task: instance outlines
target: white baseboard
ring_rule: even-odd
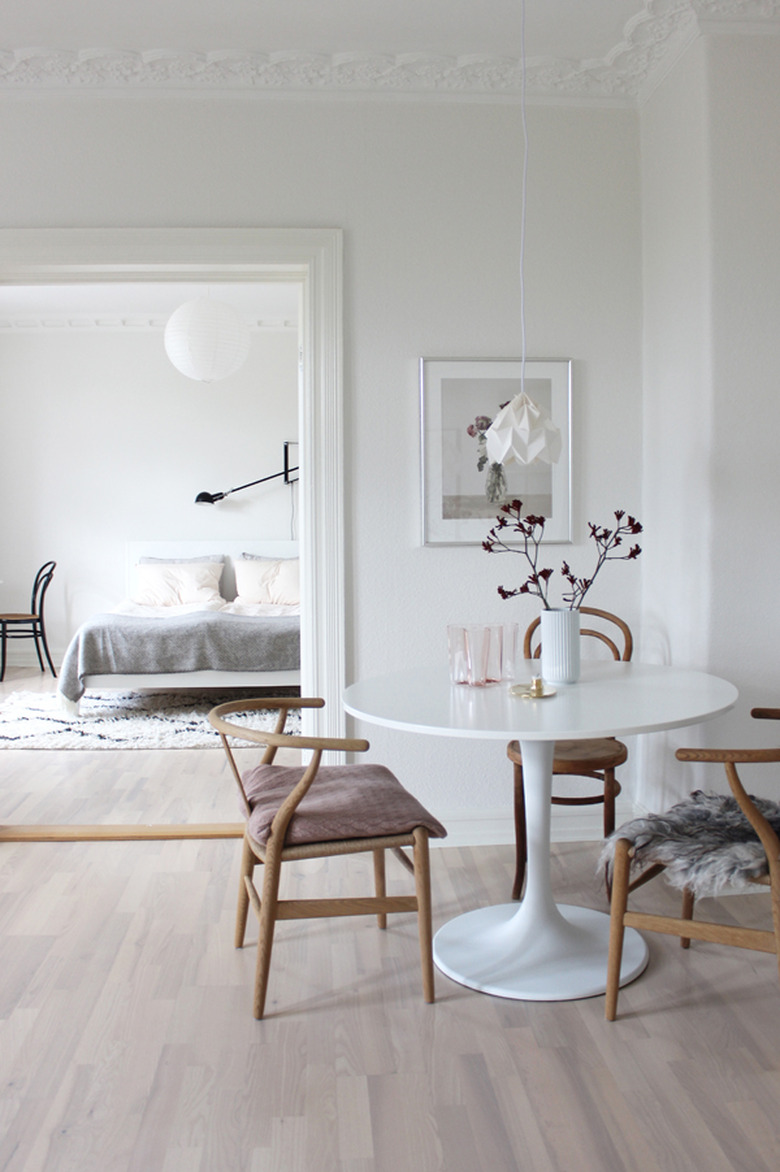
[[[19,641],[16,647],[10,640],[7,649],[6,667],[12,667],[28,668],[38,670],[40,666],[36,656],[34,642]],[[64,655],[64,651],[59,651],[50,644],[49,648],[53,662],[58,672]],[[45,670],[48,674],[48,666],[46,665]]]
[[[504,809],[489,811],[478,809],[467,811],[460,810],[449,813],[445,810],[437,810],[437,816],[449,831],[445,840],[431,840],[431,845],[452,846],[474,846],[515,844],[514,825],[511,813]],[[603,827],[601,806],[567,807],[553,805],[551,821],[551,842],[600,841],[603,837]],[[616,804],[616,826],[635,816],[631,802],[621,797]]]

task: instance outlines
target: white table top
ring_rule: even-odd
[[[482,687],[450,684],[447,668],[412,669],[360,681],[346,688],[343,702],[348,713],[374,724],[416,732],[457,737],[534,740],[542,741],[580,737],[623,736],[689,725],[718,716],[733,707],[738,697],[737,689],[727,681],[702,672],[633,662],[583,662],[580,682],[573,685],[559,685],[554,697],[529,700],[510,695],[508,682]],[[531,674],[518,680],[527,682]]]

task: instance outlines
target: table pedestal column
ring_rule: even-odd
[[[528,850],[525,893],[520,905],[514,902],[468,912],[443,925],[434,938],[434,961],[441,971],[459,983],[486,993],[522,1000],[567,1000],[599,995],[605,992],[610,916],[596,910],[554,903],[550,879],[550,837],[553,742],[523,741],[522,747]],[[621,972],[621,986],[636,978],[647,965],[648,949],[641,935],[630,928],[625,934]]]

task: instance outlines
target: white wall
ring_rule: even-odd
[[[643,515],[645,522],[643,569],[643,615],[639,655],[647,661],[707,669],[709,652],[711,571],[711,452],[712,434],[710,282],[711,222],[705,43],[699,41],[645,106],[641,115],[644,298]],[[641,742],[644,768],[636,798],[646,807],[661,808],[681,795],[680,767],[673,760],[673,749],[699,734],[687,729]]]
[[[360,339],[354,385],[353,500],[356,542],[353,548],[355,639],[354,677],[443,659],[447,622],[517,619],[524,627],[537,610],[529,599],[501,602],[495,587],[525,578],[521,564],[486,555],[479,547],[425,548],[420,546],[417,357],[517,356],[520,349],[518,259],[520,204],[520,141],[517,109],[431,109],[427,150],[413,155],[415,174],[398,209],[411,237],[411,252],[391,275],[382,254],[391,247],[380,223],[364,235],[370,264],[384,280],[346,311]],[[641,473],[640,435],[638,162],[635,118],[628,112],[531,109],[526,274],[528,349],[533,357],[574,357],[574,547],[549,547],[550,565],[558,567],[564,556],[583,567],[591,562],[583,541],[587,520],[607,521],[616,507],[639,512]],[[393,734],[377,728],[365,730],[376,750],[404,776],[429,775],[453,826],[456,813],[469,820],[472,835],[482,833],[472,814],[478,795],[485,818],[484,834],[495,834],[495,820],[506,814],[510,769],[503,744],[456,742]],[[641,576],[633,564],[610,566],[593,599],[636,619]],[[385,183],[398,203],[391,176],[404,165],[401,155],[388,159],[363,207],[377,209]],[[395,278],[400,295],[391,320],[386,275]],[[422,132],[409,126],[404,154]],[[461,126],[456,148],[451,136]],[[422,166],[432,151],[431,168]]]
[[[780,419],[777,391],[775,341],[780,299],[777,280],[780,261],[776,200],[780,171],[780,150],[774,114],[780,101],[780,43],[776,37],[717,36],[697,43],[642,112],[645,344],[643,513],[647,523],[641,650],[644,658],[710,670],[731,679],[740,689],[740,704],[723,719],[654,740],[645,762],[639,801],[656,810],[698,785],[725,790],[725,779],[718,770],[679,766],[671,754],[679,744],[750,745],[777,743],[777,725],[750,721],[751,705],[777,705],[777,625],[771,618],[780,564],[777,542],[777,441]],[[754,789],[772,792],[772,782],[757,771],[745,773]]]
[[[780,705],[778,658],[779,627],[775,617],[780,566],[778,535],[778,438],[780,434],[777,345],[780,316],[780,238],[777,195],[780,188],[780,138],[777,115],[780,105],[780,40],[776,37],[725,37],[712,39],[709,52],[711,107],[713,241],[712,352],[713,431],[711,477],[712,507],[712,586],[710,663],[714,671],[731,676],[740,688],[740,707],[724,722],[721,744],[779,744],[778,722],[755,722],[748,717],[751,706]],[[778,800],[775,767],[758,767],[745,775],[752,788]]]
[[[24,606],[36,568],[51,557],[59,564],[47,598],[47,633],[55,662],[60,659],[76,627],[94,612],[110,608],[126,596],[126,541],[290,537],[292,490],[280,481],[245,491],[215,506],[195,506],[198,491],[223,491],[283,469],[283,440],[297,437],[298,340],[296,331],[253,331],[249,359],[239,372],[218,384],[200,384],[181,375],[166,358],[161,330],[59,328],[8,333],[0,338],[0,379],[4,388],[5,446],[1,479],[14,506],[3,510],[0,597],[13,608]],[[8,662],[35,662],[31,642],[11,645]]]
[[[535,611],[526,600],[503,604],[495,591],[514,571],[476,548],[422,548],[420,522],[417,364],[420,356],[515,357],[520,351],[518,247],[520,218],[521,132],[519,108],[509,104],[409,101],[332,101],[84,95],[5,98],[0,189],[3,226],[336,226],[345,233],[345,378],[348,674],[351,678],[444,658],[447,621],[516,617],[524,625]],[[551,566],[566,557],[584,571],[591,562],[584,541],[587,520],[607,521],[618,506],[641,516],[641,317],[638,119],[630,110],[531,108],[526,285],[529,356],[574,358],[574,546],[550,548]],[[375,756],[386,761],[455,829],[463,817],[471,837],[508,835],[511,773],[502,744],[468,744],[365,728]],[[180,469],[164,477],[156,464],[148,468],[148,525],[155,528],[161,500],[223,485],[220,468],[210,475],[200,459],[193,484]],[[641,571],[640,563],[610,566],[592,599],[638,623]],[[31,477],[17,529],[27,533],[43,506]],[[169,425],[175,427],[179,399],[168,399]],[[229,458],[222,467],[230,480],[240,466]],[[128,480],[137,481],[135,461],[128,461]],[[86,557],[83,545],[63,557]],[[198,537],[199,510],[188,536]]]

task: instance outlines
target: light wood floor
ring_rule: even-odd
[[[603,1021],[603,998],[563,1003],[524,1003],[486,997],[436,974],[437,1004],[422,1002],[414,917],[395,917],[384,934],[369,919],[279,925],[265,1022],[256,1023],[250,1013],[253,949],[233,950],[232,925],[240,846],[229,842],[0,845],[0,1168],[9,1172],[496,1172],[682,1172],[776,1172],[780,1159],[780,995],[775,957],[697,944],[684,953],[675,941],[652,937],[648,972],[622,992],[617,1023]],[[236,820],[233,794],[219,750],[66,752],[0,751],[0,821]],[[509,899],[512,862],[510,848],[444,849],[432,851],[435,926],[463,910]],[[553,884],[560,900],[607,908],[596,876],[594,843],[554,847]],[[318,893],[327,881],[343,891],[371,878],[362,861],[340,860],[297,867],[287,890]],[[46,678],[11,668],[0,692],[50,686]],[[762,897],[723,901],[730,914],[755,923]],[[405,888],[408,876],[390,860],[391,877]]]

